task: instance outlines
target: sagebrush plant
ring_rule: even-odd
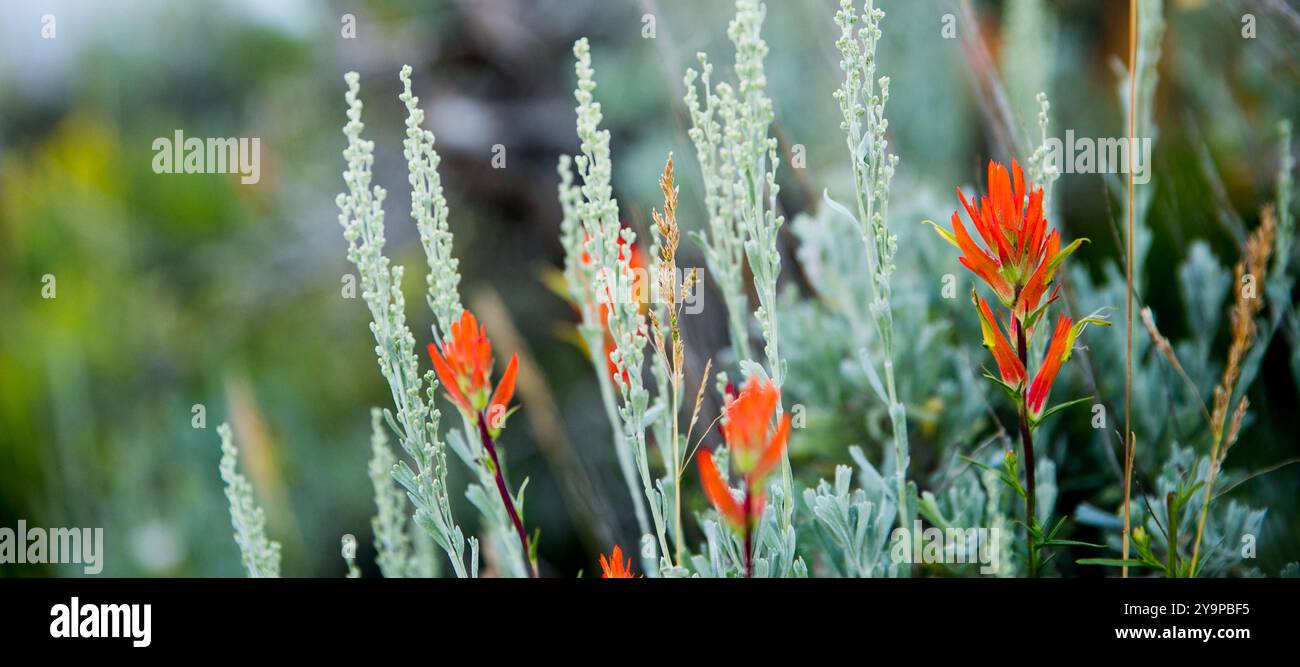
[[[774,106],[766,93],[767,83],[763,62],[769,51],[761,33],[767,6],[756,0],[737,0],[735,16],[726,32],[735,49],[734,69],[736,83],[719,82],[710,89],[713,68],[704,52],[698,55],[702,73],[689,68],[683,81],[688,91],[684,99],[693,123],[688,133],[694,144],[701,169],[711,233],[696,236],[722,293],[728,311],[733,353],[745,375],[764,370],[751,365],[748,337],[749,302],[743,283],[742,261],[746,261],[760,305],[752,312],[762,331],[767,374],[779,388],[787,373],[780,351],[780,329],[778,325],[777,283],[782,262],[777,237],[785,219],[778,212],[776,171],[779,163],[776,140],[768,131],[774,119]],[[781,470],[783,492],[782,526],[790,527],[794,511],[792,474],[787,453],[782,453]],[[701,105],[697,79],[705,100]]]
[[[560,239],[565,255],[561,289],[579,312],[578,332],[596,376],[603,407],[613,434],[612,443],[621,472],[632,501],[639,533],[650,541],[649,549],[641,549],[648,568],[655,568],[657,561],[653,554],[654,539],[646,508],[647,502],[639,475],[639,464],[632,444],[624,435],[623,419],[619,412],[616,383],[624,374],[613,361],[614,343],[607,324],[608,306],[599,302],[595,284],[596,268],[587,247],[593,239],[583,227],[578,210],[584,200],[582,190],[573,183],[573,159],[567,155],[561,155],[558,166],[559,179],[558,196],[562,212]],[[630,261],[635,261],[636,251],[632,248]]]
[[[571,160],[582,182],[569,200],[573,202],[575,218],[584,240],[578,247],[581,259],[567,261],[590,262],[596,308],[612,341],[607,357],[613,365],[613,381],[618,391],[619,437],[616,447],[624,447],[630,455],[652,518],[653,536],[642,545],[643,554],[648,553],[655,570],[670,570],[681,565],[671,560],[674,551],[670,546],[666,484],[672,481],[652,477],[646,433],[650,395],[642,379],[648,334],[639,301],[632,292],[632,262],[637,236],[634,231],[620,225],[618,203],[612,196],[609,132],[600,128],[602,117],[600,104],[594,98],[595,83],[588,41],[580,39],[574,46],[578,87],[575,91],[578,136],[582,153]],[[657,545],[658,559],[652,556]],[[598,366],[597,373],[606,372]]]
[[[387,191],[372,183],[373,143],[362,139],[361,104],[359,97],[359,75],[350,72],[346,77],[347,86],[348,122],[343,129],[348,143],[343,155],[348,165],[343,177],[349,191],[338,196],[339,217],[348,245],[348,258],[358,270],[363,296],[373,318],[370,327],[376,341],[375,351],[381,373],[390,387],[396,412],[385,409],[385,418],[415,468],[402,460],[392,473],[407,491],[415,509],[414,519],[444,551],[458,577],[473,576],[477,571],[478,540],[472,536],[466,539],[452,515],[447,480],[446,446],[440,434],[441,413],[433,406],[437,384],[432,369],[420,376],[414,337],[406,323],[405,302],[401,287],[403,267],[390,265],[382,250],[385,242],[383,202]],[[465,546],[468,540],[471,556],[466,559]],[[403,70],[403,77],[409,77],[409,70]]]
[[[843,78],[833,94],[841,115],[852,201],[842,205],[827,187],[816,209],[793,215],[787,240],[778,177],[777,115],[765,71],[764,2],[740,0],[726,32],[735,51],[732,80],[719,80],[707,55],[685,74],[687,131],[700,172],[700,221],[682,217],[678,176],[671,151],[657,177],[663,204],[650,210],[648,234],[622,222],[648,217],[621,209],[613,187],[615,162],[600,103],[591,46],[584,37],[573,43],[577,152],[557,162],[562,268],[550,283],[576,310],[577,335],[596,381],[639,540],[633,549],[610,543],[589,560],[602,577],[749,577],[1040,576],[1079,564],[1151,570],[1171,577],[1254,574],[1235,545],[1262,530],[1264,512],[1220,497],[1251,477],[1223,468],[1227,455],[1251,424],[1248,391],[1274,333],[1300,331],[1289,297],[1292,238],[1290,129],[1281,125],[1276,204],[1263,210],[1233,272],[1218,263],[1204,241],[1194,242],[1177,270],[1177,291],[1189,315],[1189,338],[1175,343],[1161,334],[1150,306],[1140,312],[1147,336],[1130,341],[1082,332],[1090,325],[1109,325],[1105,310],[1142,293],[1153,193],[1147,186],[1123,198],[1119,179],[1109,179],[1131,225],[1129,264],[1101,263],[1100,278],[1067,261],[1086,239],[1065,242],[1050,193],[1061,172],[1049,159],[1049,109],[1046,66],[1019,75],[1011,87],[1017,108],[1038,110],[1036,142],[1008,148],[1007,160],[988,159],[981,196],[959,187],[950,227],[929,223],[957,254],[917,222],[954,209],[948,198],[893,178],[901,160],[889,149],[889,77],[880,74],[877,52],[885,16],[873,0],[842,0],[833,16]],[[345,192],[336,197],[349,260],[356,268],[392,406],[372,409],[369,475],[377,510],[371,522],[378,570],[386,577],[436,577],[446,561],[455,577],[544,575],[525,509],[526,478],[514,486],[499,438],[514,411],[514,388],[528,379],[516,352],[493,347],[487,326],[465,307],[435,143],[413,90],[410,66],[398,75],[407,116],[403,146],[411,192],[411,216],[427,261],[425,299],[435,323],[422,344],[431,366],[423,371],[402,292],[403,269],[385,257],[384,189],[373,184],[374,144],[363,139],[358,74],[346,74]],[[1059,477],[1080,459],[1057,412],[1095,400],[1094,411],[1128,390],[1133,418],[1124,461],[1111,462],[1126,499],[1115,508],[1057,509]],[[239,474],[229,428],[222,425],[222,466],[237,544],[249,576],[280,576],[280,556],[249,482]],[[1120,98],[1140,137],[1155,137],[1152,108],[1163,25],[1159,1],[1140,1],[1129,71],[1120,77]],[[987,529],[989,562],[974,564],[964,546],[945,545],[940,562],[915,563],[897,554],[925,524],[945,534]],[[709,283],[720,293],[727,349],[704,350],[684,332],[685,304]],[[448,447],[469,473],[465,498],[479,515],[479,535],[464,535],[448,484]],[[792,407],[843,411],[862,431],[804,429]],[[1016,3],[1014,41],[1031,42],[1044,8],[1030,0]],[[955,260],[974,276],[968,299],[937,295]],[[821,454],[846,455],[853,465],[791,465],[793,444]],[[1224,364],[1215,364],[1214,326],[1228,311]],[[783,251],[796,258],[806,293],[781,275]],[[1100,531],[1106,546],[1067,538],[1076,525]],[[1085,558],[1064,566],[1057,554],[1102,549],[1121,555]],[[342,537],[348,576],[359,576],[353,536]],[[1163,371],[1181,378],[1181,400],[1169,401]],[[682,267],[692,240],[708,271]],[[705,361],[700,377],[687,377],[688,352]],[[991,355],[993,369],[981,373],[976,339]],[[443,423],[439,394],[461,419]],[[720,410],[704,409],[710,389],[718,394]],[[1094,424],[1106,455],[1110,433]],[[1118,374],[1127,355],[1134,360],[1131,375]]]
[[[876,77],[877,67],[876,54],[884,12],[874,6],[873,0],[867,0],[861,15],[857,14],[851,0],[842,0],[835,19],[843,34],[836,43],[842,55],[840,65],[845,73],[844,82],[834,95],[840,106],[853,175],[856,213],[850,213],[827,195],[826,202],[857,221],[866,253],[871,300],[867,307],[879,344],[879,361],[865,354],[864,367],[870,374],[884,376],[884,391],[881,397],[887,406],[892,433],[894,490],[899,527],[910,527],[916,504],[916,488],[907,481],[910,452],[906,411],[897,389],[894,359],[894,329],[891,278],[896,268],[897,237],[887,225],[890,186],[899,157],[888,152],[886,106],[889,96],[889,77]]]
[[[409,578],[434,575],[437,561],[416,547],[422,540],[421,534],[414,532],[419,528],[408,513],[406,497],[392,478],[392,472],[397,463],[386,432],[381,409],[371,408],[371,438],[372,456],[368,468],[376,505],[376,514],[371,523],[376,553],[376,564],[385,578]]]

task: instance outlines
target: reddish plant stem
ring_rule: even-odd
[[[490,432],[485,415],[481,411],[478,416],[478,425],[482,442],[493,464],[495,479],[498,491],[517,532],[521,545],[526,568],[532,577],[536,578],[538,574],[531,557],[529,538],[516,509],[514,503],[504,479],[503,472],[496,450],[494,440]]]
[[[1028,565],[1031,578],[1037,576],[1037,562],[1034,543],[1035,510],[1036,500],[1035,463],[1032,433],[1028,421],[1026,396],[1022,393],[1019,409],[1019,425],[1026,470],[1026,520],[1028,551]],[[1020,321],[1014,321],[1017,332],[1017,353],[1022,367],[1026,369],[1026,382],[1028,377],[1027,346],[1026,334]]]
[[[751,504],[750,485],[748,480],[745,480],[745,493],[743,501],[744,505],[744,539],[745,561],[745,578],[752,578],[753,564],[753,547],[752,543],[753,535],[753,530],[751,514]]]

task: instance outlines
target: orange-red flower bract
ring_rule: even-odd
[[[1019,359],[1015,350],[1003,334],[1002,328],[984,299],[975,295],[972,291],[978,309],[981,328],[983,336],[983,345],[991,351],[997,364],[1002,380],[1013,387],[1024,379],[1026,371]]]
[[[751,377],[739,395],[729,401],[725,409],[726,420],[721,430],[730,452],[731,469],[744,479],[745,496],[749,506],[745,506],[734,497],[727,482],[716,465],[710,452],[701,452],[699,460],[700,475],[706,496],[724,518],[734,526],[743,527],[747,521],[756,521],[763,505],[763,482],[780,461],[788,440],[791,423],[789,414],[783,415],[774,435],[772,431],[772,421],[780,399],[779,391],[772,381]]]
[[[739,527],[745,523],[745,512],[741,505],[732,494],[729,486],[714,462],[712,452],[700,452],[698,465],[703,488],[709,501],[726,520],[733,525]]]
[[[608,560],[603,553],[599,558],[602,571],[602,578],[634,578],[631,569],[631,561],[630,557],[624,564],[621,548],[616,544]]]
[[[731,452],[732,467],[743,476],[760,480],[768,474],[781,459],[790,428],[790,416],[785,413],[773,437],[771,423],[780,399],[779,391],[774,382],[751,377],[738,396],[726,405],[726,418],[723,428],[724,438]]]
[[[1027,400],[1027,406],[1032,419],[1037,419],[1042,413],[1061,364],[1068,359],[1076,332],[1071,317],[1065,314],[1060,314],[1047,353],[1029,389]]]
[[[433,342],[428,345],[428,350],[438,377],[451,401],[471,419],[484,412],[493,417],[493,431],[499,430],[500,424],[497,413],[505,410],[513,395],[519,358],[513,354],[494,392],[491,385],[492,361],[492,348],[484,327],[479,324],[475,316],[467,309],[451,327],[451,335],[440,350]]]

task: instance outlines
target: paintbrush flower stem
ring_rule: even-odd
[[[495,441],[492,435],[487,416],[480,411],[477,419],[480,436],[484,447],[490,459],[498,492],[517,533],[521,546],[526,568],[534,578],[538,576],[536,564],[531,555],[530,541],[505,480],[503,469],[496,451]]]

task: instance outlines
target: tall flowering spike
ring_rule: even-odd
[[[504,422],[505,411],[514,393],[518,362],[518,356],[514,354],[494,391],[491,381],[492,365],[492,348],[485,329],[470,311],[466,310],[450,327],[451,335],[439,349],[433,342],[428,345],[428,351],[437,374],[451,402],[469,418],[474,419],[486,410],[490,413],[493,434],[499,431]]]
[[[1043,190],[1026,181],[1018,163],[1012,160],[1010,170],[991,160],[988,166],[988,196],[980,197],[978,207],[958,188],[957,193],[962,208],[952,214],[952,233],[934,224],[937,232],[962,252],[959,261],[991,289],[1003,306],[1012,311],[1011,339],[1022,325],[1027,336],[1031,336],[1035,325],[1045,310],[1059,296],[1059,287],[1053,284],[1059,266],[1087,239],[1078,239],[1062,249],[1059,230],[1049,229],[1043,210]],[[985,330],[985,343],[994,354],[1004,378],[1025,374],[1023,368],[1017,374],[1006,360],[1005,351],[990,334],[996,332],[995,320],[986,307],[981,307],[982,325]],[[962,209],[975,227],[983,247],[971,236],[961,218]]]
[[[631,559],[629,558],[624,563],[623,556],[620,546],[615,545],[609,558],[602,554],[599,559],[602,572],[602,578],[634,578],[631,568]]]
[[[972,299],[978,314],[984,345],[994,357],[1001,379],[988,375],[1011,395],[1018,411],[1020,436],[1025,464],[1025,493],[1028,542],[1026,560],[1032,577],[1037,575],[1037,548],[1034,544],[1036,531],[1033,430],[1044,416],[1084,398],[1045,411],[1049,393],[1063,363],[1068,360],[1075,338],[1088,323],[1109,324],[1095,313],[1075,323],[1068,315],[1060,314],[1046,356],[1026,388],[1028,348],[1036,324],[1059,295],[1059,287],[1052,282],[1062,262],[1084,241],[1080,239],[1061,249],[1059,230],[1049,230],[1043,211],[1043,191],[1026,182],[1020,167],[1013,159],[1010,170],[990,160],[987,173],[988,193],[975,207],[958,188],[958,199],[985,246],[979,246],[966,230],[958,210],[952,214],[953,232],[932,224],[937,232],[961,251],[960,262],[986,283],[1007,310],[1005,320],[972,288]]]

